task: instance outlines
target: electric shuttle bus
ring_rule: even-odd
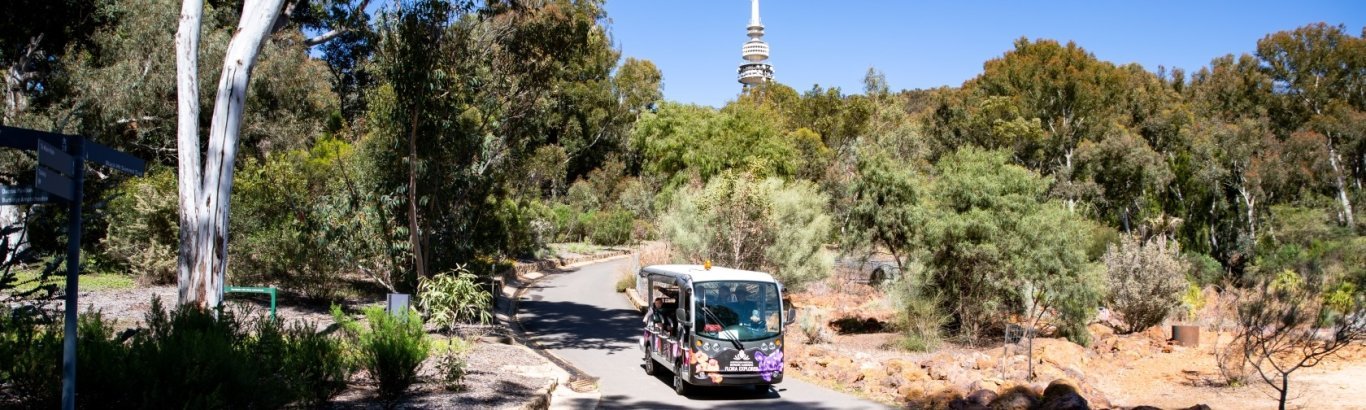
[[[676,393],[685,395],[691,386],[751,386],[765,393],[771,385],[782,382],[784,370],[784,325],[791,322],[793,312],[784,310],[781,285],[767,273],[697,265],[652,265],[638,271],[637,290],[648,305],[642,342],[645,373],[653,375],[663,367],[673,373],[672,385]]]

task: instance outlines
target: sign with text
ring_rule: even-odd
[[[27,205],[53,202],[53,199],[45,191],[39,190],[34,187],[6,186],[0,186],[0,205]]]
[[[68,200],[72,200],[74,196],[74,185],[71,179],[61,175],[56,172],[43,166],[38,166],[36,172],[35,185],[42,190]]]
[[[107,146],[87,141],[85,143],[85,157],[87,161],[97,163],[127,173],[138,176],[144,175],[145,167],[145,161],[126,153],[115,150]]]
[[[0,126],[0,146],[24,150],[35,150],[37,141],[43,141],[63,151],[67,150],[68,142],[68,138],[76,138],[74,137],[55,133],[33,130],[4,126]]]
[[[43,141],[37,141],[38,161],[40,165],[44,165],[65,175],[74,175],[75,165],[74,157]]]

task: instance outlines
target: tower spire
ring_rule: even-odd
[[[760,22],[759,11],[759,7],[758,0],[751,0],[751,17],[749,25],[750,27],[757,26],[762,27]]]
[[[738,75],[738,81],[748,87],[756,84],[773,81],[773,67],[765,61],[769,58],[769,48],[767,44],[762,38],[764,34],[764,27],[761,23],[759,12],[759,0],[751,0],[751,18],[747,28],[749,40],[742,46],[742,58],[746,61],[739,66]]]

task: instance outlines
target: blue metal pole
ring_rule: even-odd
[[[73,192],[69,207],[68,246],[67,265],[68,270],[66,280],[62,397],[62,409],[67,410],[75,410],[76,378],[77,316],[77,306],[80,244],[82,221],[81,215],[83,196],[84,156],[83,137],[67,138],[70,142],[69,153],[72,154],[75,164],[73,175]]]

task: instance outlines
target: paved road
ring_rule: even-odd
[[[883,409],[883,405],[867,401],[788,377],[765,395],[746,388],[700,388],[686,397],[676,395],[670,386],[671,375],[665,370],[660,376],[646,376],[642,366],[643,354],[636,339],[641,332],[641,314],[635,311],[623,295],[614,292],[614,283],[621,273],[633,268],[634,264],[629,258],[588,265],[571,272],[553,273],[527,289],[519,305],[518,317],[530,337],[542,346],[592,376],[598,377],[602,397],[598,407],[606,409],[694,409],[738,408],[749,409]],[[575,403],[577,408],[590,408],[591,402]]]

